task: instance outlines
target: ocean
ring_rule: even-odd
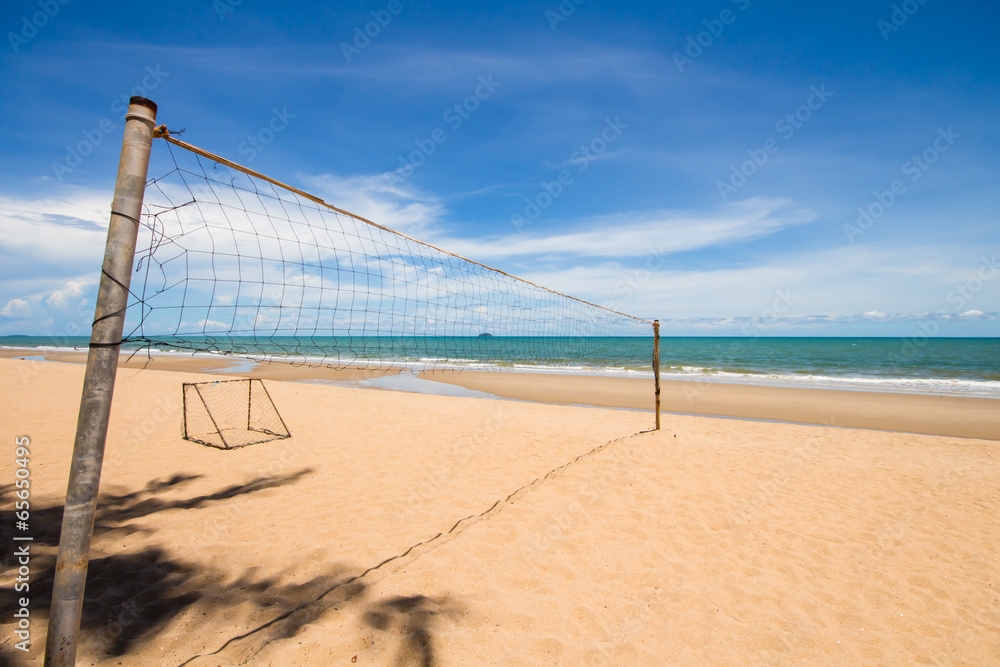
[[[964,395],[1000,398],[1000,338],[662,337],[661,342],[661,375],[664,379],[762,384],[781,386]],[[199,349],[216,348],[227,354],[258,359],[292,357],[314,363],[334,361],[336,365],[359,366],[402,365],[414,368],[446,368],[651,377],[652,337],[606,338],[550,337],[355,337],[319,337],[219,338],[212,341],[166,338],[150,347],[156,352],[189,356]],[[86,349],[86,337],[62,337],[0,336],[0,348],[26,348],[39,351]],[[140,343],[127,343],[123,349],[141,349]]]

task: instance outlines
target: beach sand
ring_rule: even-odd
[[[956,395],[852,391],[725,383],[710,381],[662,381],[661,386],[662,412],[678,415],[699,415],[871,429],[922,434],[1000,440],[1000,400]],[[565,405],[652,410],[654,403],[653,379],[545,373],[495,372],[432,370],[419,372],[417,377],[474,391],[519,400]],[[121,368],[220,373],[229,376],[276,380],[306,380],[345,384],[399,375],[403,368],[336,368],[283,361],[256,362],[232,358],[122,355]],[[51,361],[85,364],[85,352],[57,352],[40,355]],[[0,358],[26,357],[26,350],[0,350]]]
[[[651,412],[414,394],[278,381],[266,385],[293,437],[226,452],[185,441],[181,435],[181,382],[220,379],[195,372],[124,368],[118,372],[84,614],[80,664],[137,665],[536,664],[540,665],[997,664],[1000,660],[1000,460],[997,441],[665,414],[663,431],[651,432]],[[0,386],[7,459],[0,459],[4,544],[10,544],[14,435],[31,437],[32,651],[14,655],[10,632],[13,574],[4,569],[0,656],[41,665],[49,587],[84,366],[0,358]]]
[[[1000,440],[1000,400],[974,397],[796,388],[700,381],[663,381],[661,385],[661,410],[677,414],[691,414],[749,419],[760,419],[940,435]],[[654,397],[653,380],[627,378],[519,373],[453,372],[423,372],[423,377],[497,395],[535,401],[652,410]]]

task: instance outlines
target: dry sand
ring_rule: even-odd
[[[561,664],[571,665],[996,664],[1000,661],[1000,459],[995,441],[686,416],[665,416],[663,432],[649,432],[651,413],[376,391],[274,381],[267,387],[294,437],[226,452],[181,440],[181,382],[219,379],[187,372],[121,369],[118,376],[87,595],[80,664],[116,665]],[[51,568],[83,374],[83,366],[0,359],[0,391],[7,456],[0,464],[5,550],[10,540],[14,435],[31,436],[32,650],[26,659],[11,648],[12,573],[1,579],[2,656],[41,665]]]

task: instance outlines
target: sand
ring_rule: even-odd
[[[1000,400],[954,395],[852,391],[724,383],[709,381],[662,381],[661,386],[662,412],[677,415],[699,415],[837,426],[969,438],[1000,440]],[[433,370],[419,373],[420,378],[497,396],[544,403],[647,410],[654,409],[653,380],[621,377],[504,372]],[[139,355],[122,355],[121,367],[137,369],[224,373],[229,376],[277,380],[310,380],[346,384],[400,374],[403,368],[338,368],[280,361],[257,362],[228,358]],[[50,361],[85,363],[87,355],[81,351],[40,354]],[[0,358],[24,356],[26,351],[2,350]]]
[[[1000,400],[974,397],[794,388],[698,381],[663,381],[661,388],[662,411],[678,414],[691,414],[780,421],[1000,440]],[[519,373],[451,372],[428,372],[424,377],[498,395],[536,401],[652,410],[654,393],[652,380],[626,378]]]
[[[181,439],[181,382],[218,379],[218,375],[128,368],[119,370],[88,586],[80,664],[114,665],[559,664],[573,665],[752,664],[997,664],[1000,658],[1000,461],[996,441],[668,414],[661,432],[650,432],[650,412],[411,394],[279,381],[266,382],[293,438],[224,452]],[[7,459],[0,459],[4,545],[9,543],[14,434],[31,436],[32,508],[32,652],[15,655],[4,624],[0,656],[41,665],[50,574],[83,374],[81,365],[0,359],[0,388]],[[0,619],[10,621],[12,574],[5,569]]]

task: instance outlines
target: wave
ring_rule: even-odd
[[[901,393],[920,393],[942,395],[961,395],[994,398],[1000,398],[1000,381],[952,378],[876,376],[852,375],[826,375],[811,373],[799,373],[733,372],[716,369],[692,369],[679,372],[661,372],[662,379],[672,380],[746,384],[789,387]]]
[[[675,363],[664,366],[660,376],[665,380],[692,381],[843,390],[970,396],[1000,398],[1000,383],[995,372],[978,373],[979,378],[959,377],[944,377],[944,372],[929,370],[909,369],[910,375],[874,368],[866,372],[848,369],[830,374],[811,370],[793,369],[774,371],[745,368],[738,364],[723,369],[706,365],[688,365]],[[521,372],[639,378],[652,379],[653,373],[649,366],[632,365],[632,360],[614,359],[610,365],[607,360],[582,359],[524,359],[502,362],[472,359],[466,356],[422,356],[402,354],[394,357],[382,350],[383,354],[369,357],[359,354],[353,358],[345,354],[334,366],[352,368],[375,367],[403,367],[418,371],[434,369],[480,371]],[[148,349],[150,354],[168,357],[226,358],[235,361],[286,361],[301,365],[323,366],[329,364],[329,359],[322,356],[290,356],[283,350],[267,354],[247,354],[185,351],[174,348],[161,349],[154,346]],[[86,350],[87,340],[74,345],[28,345],[4,344],[0,349],[49,354]],[[124,355],[135,354],[139,356],[146,354],[146,348],[122,350]]]

